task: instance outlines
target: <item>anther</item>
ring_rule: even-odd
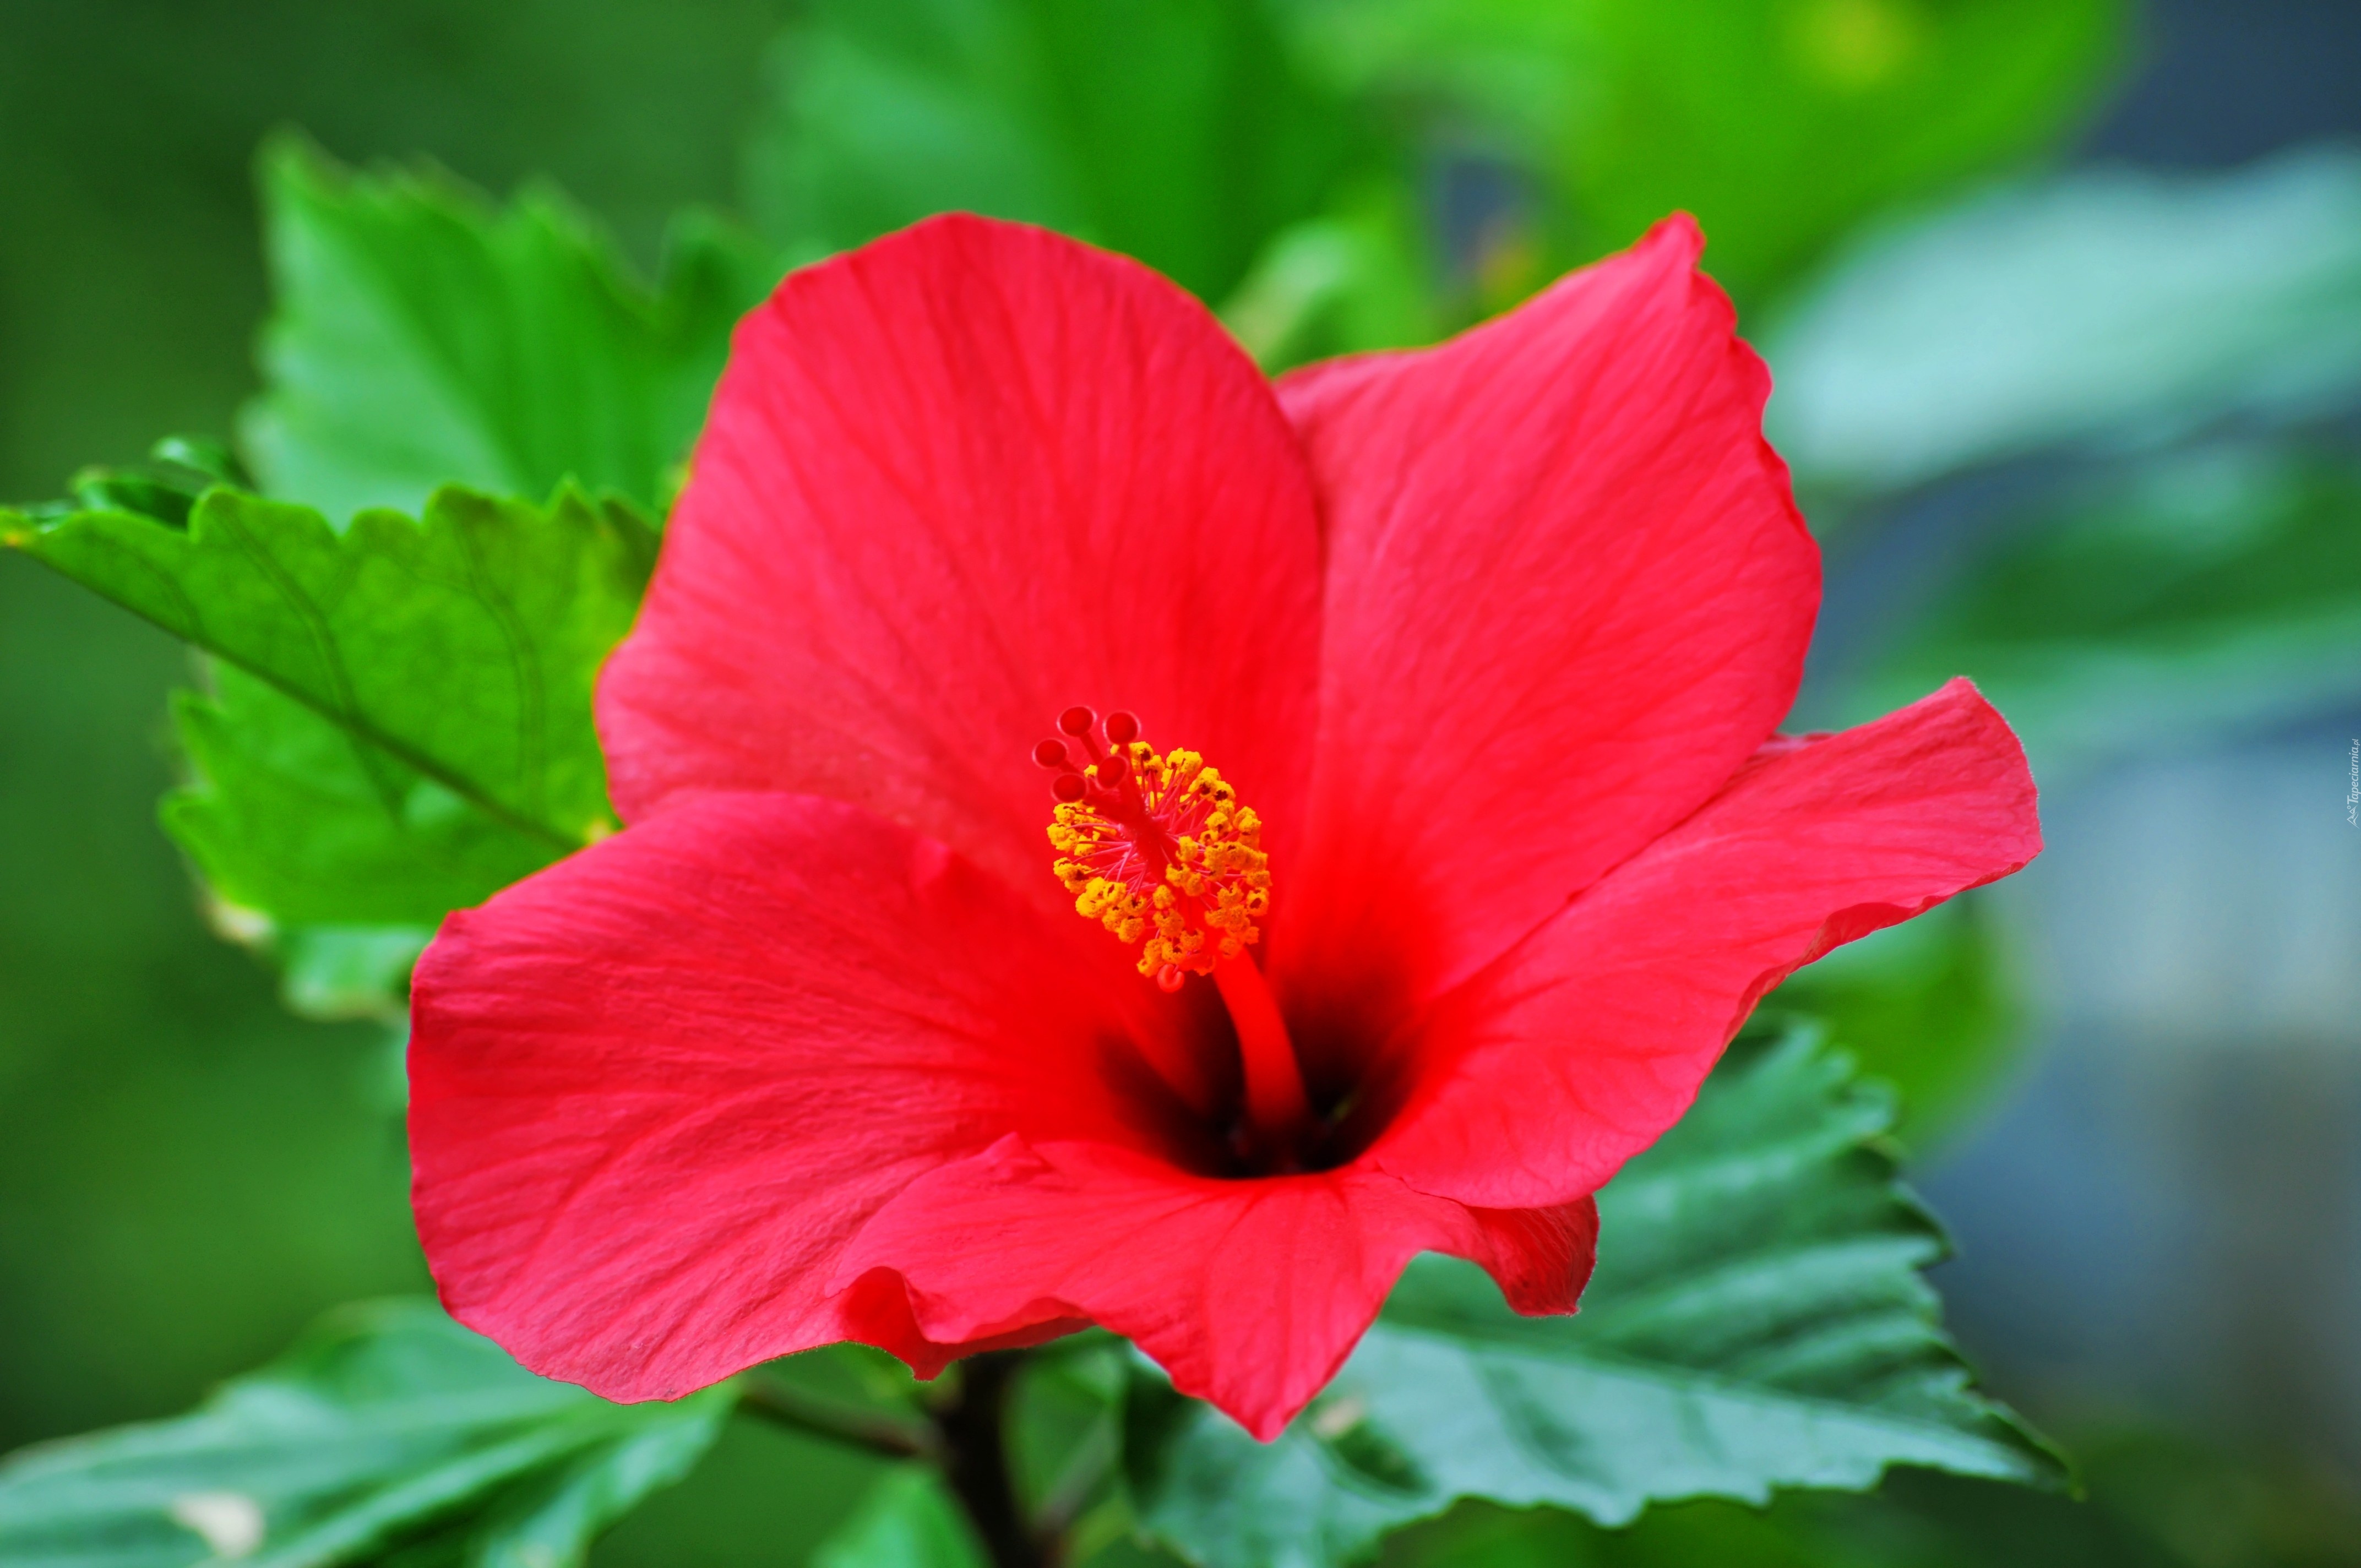
[[[1058,727],[1088,754],[1089,772],[1061,771],[1052,784],[1057,804],[1047,835],[1056,857],[1052,869],[1080,914],[1138,950],[1137,971],[1165,992],[1177,991],[1191,974],[1212,977],[1236,1030],[1243,1069],[1246,1116],[1257,1143],[1282,1158],[1310,1123],[1304,1090],[1283,1017],[1248,948],[1261,938],[1256,922],[1269,907],[1270,880],[1258,817],[1202,754],[1180,747],[1161,753],[1141,740],[1137,717],[1123,709],[1108,714],[1102,729],[1093,709],[1078,705],[1059,715]],[[1054,739],[1036,745],[1035,761],[1080,771],[1083,758],[1073,746]]]

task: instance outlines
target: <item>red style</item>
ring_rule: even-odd
[[[1817,557],[1759,423],[1768,383],[1685,219],[1438,348],[1340,360],[1268,383],[1192,298],[1137,264],[1031,228],[954,215],[793,275],[741,325],[641,620],[603,675],[598,714],[626,830],[447,922],[416,975],[411,1122],[421,1235],[449,1310],[538,1370],[623,1400],[677,1397],[769,1357],[848,1337],[884,1346],[928,1375],[963,1353],[1103,1323],[1266,1439],[1332,1376],[1416,1252],[1472,1257],[1526,1313],[1572,1310],[1592,1261],[1596,1190],[1675,1120],[1757,999],[1800,963],[2026,863],[2039,849],[2032,779],[2008,727],[1963,681],[1861,729],[1798,740],[1773,735],[1795,694],[1818,595]]]

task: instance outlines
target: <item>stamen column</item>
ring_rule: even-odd
[[[1212,973],[1238,1035],[1245,1080],[1247,1119],[1258,1144],[1272,1154],[1290,1154],[1298,1147],[1311,1115],[1300,1069],[1281,1014],[1259,969],[1249,955],[1241,954],[1217,962]]]

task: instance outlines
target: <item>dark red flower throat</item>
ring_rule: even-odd
[[[1136,715],[1119,709],[1101,720],[1092,708],[1077,704],[1060,714],[1057,726],[1067,739],[1045,738],[1033,750],[1035,762],[1056,772],[1049,839],[1058,855],[1053,870],[1075,899],[1076,913],[1099,922],[1123,943],[1141,945],[1140,971],[1167,992],[1178,992],[1192,973],[1213,978],[1235,1032],[1244,1086],[1243,1115],[1224,1139],[1256,1174],[1276,1174],[1309,1168],[1317,1130],[1284,1019],[1251,952],[1271,895],[1259,817],[1201,754],[1180,749],[1160,753],[1144,739]]]

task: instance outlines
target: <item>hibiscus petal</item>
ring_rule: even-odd
[[[1466,1255],[1490,1273],[1513,1310],[1527,1316],[1572,1313],[1593,1269],[1599,1223],[1596,1201],[1587,1195],[1568,1204],[1529,1210],[1471,1209],[1481,1236],[1480,1246]]]
[[[1592,1192],[1682,1114],[1716,1058],[1762,995],[1795,969],[1828,950],[2024,866],[2040,849],[2034,784],[2014,733],[1968,682],[1960,680],[1883,720],[1831,737],[1773,742],[1704,808],[1600,881],[1499,964],[1443,1002],[1405,1062],[1399,1104],[1364,1158],[1420,1190],[1473,1204],[1530,1209]]]
[[[1269,386],[1200,302],[1136,262],[1028,227],[955,214],[793,274],[740,327],[642,617],[604,673],[598,707],[618,807],[635,822],[683,789],[789,790],[857,802],[938,839],[1045,903],[1060,898],[1043,837],[1050,799],[1029,751],[1072,703],[1136,711],[1153,742],[1203,751],[1283,837],[1299,819],[1313,705],[1319,613],[1318,528],[1308,475]]]
[[[1135,1045],[1181,1063],[1173,1019],[1113,942],[1068,915],[1045,916],[942,847],[857,808],[808,796],[721,795],[686,802],[450,918],[420,965],[413,992],[411,1130],[419,1230],[446,1307],[535,1369],[620,1399],[676,1397],[771,1356],[851,1336],[879,1343],[930,1373],[952,1350],[923,1337],[900,1290],[832,1288],[837,1255],[864,1221],[916,1178],[1016,1132],[1162,1148],[1186,1118]]]
[[[1733,332],[1728,299],[1695,269],[1703,240],[1689,219],[1674,217],[1629,252],[1569,277],[1522,307],[1439,347],[1317,366],[1281,382],[1281,400],[1301,434],[1322,500],[1330,560],[1311,840],[1274,913],[1274,967],[1294,1015],[1360,1014],[1358,1049],[1378,1020],[1458,981],[1507,949],[1574,894],[1706,801],[1771,733],[1792,702],[1818,595],[1817,554],[1792,502],[1785,468],[1760,435],[1768,374]],[[1313,1053],[1356,1048],[1312,1040]]]
[[[1444,1250],[1553,1281],[1547,1291],[1569,1309],[1588,1267],[1588,1245],[1578,1226],[1520,1217],[1485,1224],[1462,1205],[1424,1196],[1378,1172],[1350,1168],[1316,1175],[1235,1181],[1188,1176],[1149,1157],[1110,1146],[1009,1137],[984,1154],[919,1178],[873,1219],[844,1255],[839,1282],[889,1269],[904,1277],[920,1330],[935,1340],[967,1341],[1042,1321],[1086,1317],[1130,1339],[1169,1371],[1177,1388],[1216,1404],[1260,1439],[1270,1440],[1331,1378],[1369,1324],[1407,1260],[1422,1250]]]

